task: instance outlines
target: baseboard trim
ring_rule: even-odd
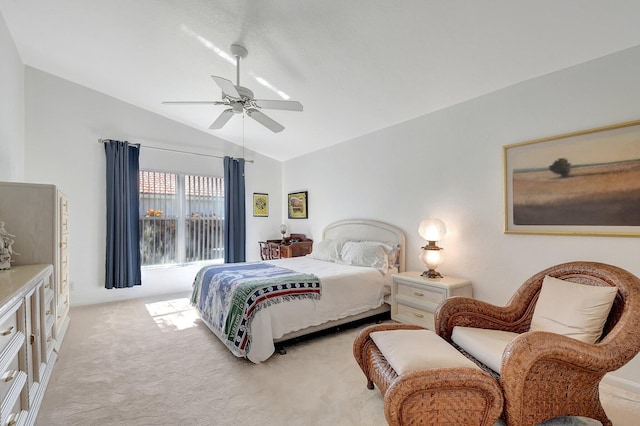
[[[640,383],[634,382],[624,379],[607,374],[604,377],[601,382],[601,384],[606,386],[607,391],[617,396],[624,397],[627,399],[631,399],[640,402]]]
[[[56,352],[59,352],[60,350],[61,345],[69,325],[70,319],[68,315],[68,313],[61,325],[57,328],[56,338],[55,349]]]

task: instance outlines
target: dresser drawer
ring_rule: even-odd
[[[0,362],[0,374],[4,374],[8,371],[19,370],[20,368],[19,350],[24,346],[25,338],[23,332],[17,332],[11,339],[8,345],[3,348],[2,359]]]
[[[403,322],[410,323],[417,325],[422,326],[431,330],[434,330],[434,317],[433,312],[422,310],[411,306],[398,303],[397,306],[397,318]]]
[[[289,245],[280,245],[281,253],[281,258],[299,257],[304,256],[312,252],[312,244],[309,242],[300,242],[296,243],[292,243]]]
[[[68,216],[69,212],[69,208],[68,199],[64,196],[60,196],[60,214],[63,215]]]
[[[6,345],[8,341],[12,339],[14,335],[18,332],[17,315],[16,311],[14,309],[9,315],[5,315],[2,319],[0,323],[0,351]]]
[[[0,421],[2,426],[7,425],[16,425],[22,410],[22,405],[20,399],[20,395],[24,388],[27,380],[27,375],[25,372],[17,370],[12,370],[3,373],[0,377],[0,397],[2,401],[2,411],[0,414]]]
[[[16,370],[20,368],[18,353],[23,346],[25,341],[25,337],[22,331],[20,331],[21,325],[18,324],[18,310],[20,305],[14,305],[0,320],[0,375],[9,370]]]
[[[65,318],[68,313],[69,309],[69,293],[67,292],[59,296],[59,302],[57,308],[57,319],[61,319]]]

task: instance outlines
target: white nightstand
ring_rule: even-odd
[[[391,296],[391,318],[396,321],[419,325],[434,331],[434,312],[441,301],[453,296],[459,296],[472,297],[472,289],[471,282],[464,279],[448,276],[441,278],[423,278],[420,271],[409,271],[393,275],[393,280]]]

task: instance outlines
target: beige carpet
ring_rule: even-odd
[[[188,295],[144,301],[139,300],[84,307],[71,308],[71,322],[45,395],[36,424],[40,426],[59,425],[244,425],[386,425],[380,392],[366,389],[364,378],[352,355],[352,343],[361,326],[289,346],[287,355],[275,355],[262,364],[256,365],[232,355],[200,321],[188,302]],[[615,425],[632,425],[640,415],[640,403],[616,398],[603,391],[604,406]]]

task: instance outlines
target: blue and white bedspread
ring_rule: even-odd
[[[195,278],[191,304],[197,308],[202,318],[211,329],[236,356],[245,358],[251,344],[251,322],[256,312],[263,308],[276,303],[298,299],[320,299],[321,285],[319,278],[313,274],[299,272],[269,264],[268,263],[241,263],[206,266],[199,271]]]

